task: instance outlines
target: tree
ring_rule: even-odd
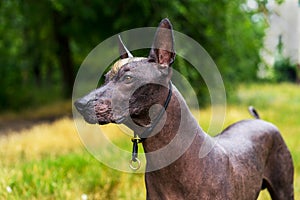
[[[283,53],[283,46],[282,37],[280,34],[279,38],[275,60],[274,65],[275,77],[276,81],[280,82],[283,81],[288,81],[295,82],[297,78],[297,73],[296,64],[292,64],[290,60],[290,58],[284,56]]]
[[[45,0],[39,1],[27,0],[0,1],[0,33],[3,39],[0,43],[1,60],[3,65],[0,70],[5,75],[0,82],[0,87],[4,88],[0,93],[0,101],[5,103],[0,105],[14,106],[18,107],[21,102],[32,102],[41,103],[37,100],[33,101],[38,96],[35,90],[51,90],[64,85],[62,93],[65,97],[70,97],[76,71],[89,51],[102,41],[110,36],[132,28],[141,27],[156,26],[162,18],[169,17],[173,24],[175,29],[190,36],[199,42],[210,54],[219,68],[227,85],[231,88],[233,81],[255,80],[256,76],[257,65],[260,61],[259,50],[262,44],[263,31],[265,27],[264,20],[253,20],[253,16],[261,13],[261,10],[246,10],[246,0],[220,0],[216,1],[202,0],[181,0],[167,1],[163,0],[145,1],[129,0],[125,1],[79,0]],[[184,74],[195,87],[195,91],[199,93],[199,97],[203,99],[206,95],[203,87],[198,87],[201,76],[195,71],[187,69],[188,63],[178,60],[178,70]],[[20,94],[20,86],[20,82],[24,91]],[[50,100],[55,95],[49,95]],[[15,103],[10,101],[15,98]]]

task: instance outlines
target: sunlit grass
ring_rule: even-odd
[[[65,118],[50,124],[43,124],[35,126],[30,129],[0,137],[0,199],[84,199],[85,194],[90,199],[145,199],[145,188],[143,175],[139,174],[135,174],[125,173],[114,170],[102,164],[90,154],[86,150],[80,139],[72,119]],[[300,198],[300,141],[299,137],[300,125],[300,100],[299,87],[291,84],[273,85],[269,84],[263,85],[253,85],[247,86],[240,86],[236,102],[228,105],[226,111],[225,126],[242,119],[250,118],[247,109],[248,105],[252,105],[256,107],[262,118],[276,124],[281,131],[283,136],[291,151],[295,165],[295,199]],[[107,137],[122,148],[130,150],[131,145],[130,136],[122,133],[123,127],[114,125],[100,127]],[[199,122],[205,131],[208,129],[211,116],[211,108],[200,109],[200,115]],[[260,196],[259,200],[265,200],[270,199],[268,194],[264,191]],[[118,159],[113,156],[112,159]]]
[[[144,197],[144,184],[142,175],[127,174],[116,171],[104,166],[99,162],[85,150],[75,129],[73,120],[65,118],[57,121],[52,124],[43,124],[36,126],[29,130],[22,131],[17,133],[11,132],[9,136],[5,136],[0,139],[0,166],[0,199],[80,199],[82,195],[87,195],[89,199],[140,199]],[[137,189],[132,191],[132,187]]]

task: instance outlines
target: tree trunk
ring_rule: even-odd
[[[300,63],[296,65],[296,77],[297,75],[296,80],[297,84],[300,84]]]
[[[73,85],[75,76],[74,75],[74,68],[70,47],[70,40],[67,34],[61,31],[66,22],[68,22],[68,18],[63,16],[59,12],[54,10],[53,13],[53,28],[54,38],[56,42],[56,52],[60,67],[62,75],[62,80],[64,88],[64,96],[67,98],[71,97],[72,93]]]

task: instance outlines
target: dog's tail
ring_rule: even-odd
[[[256,119],[260,119],[260,117],[258,113],[254,107],[253,106],[249,106],[248,109],[249,113]]]

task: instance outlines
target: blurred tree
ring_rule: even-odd
[[[219,68],[227,85],[231,87],[234,81],[254,80],[256,76],[257,65],[260,61],[259,50],[262,44],[263,31],[266,25],[261,17],[262,9],[247,9],[247,0],[220,0],[216,1],[202,0],[178,0],[170,1],[160,0],[148,1],[130,0],[124,1],[112,0],[108,1],[100,0],[3,0],[0,4],[0,33],[1,37],[0,46],[1,60],[0,99],[0,108],[13,107],[22,107],[22,102],[41,103],[36,96],[41,93],[34,93],[36,88],[52,91],[51,88],[59,88],[62,84],[64,88],[63,93],[65,97],[70,97],[76,71],[89,51],[102,41],[112,35],[132,28],[148,26],[156,26],[162,18],[168,17],[174,25],[174,29],[189,35],[200,43],[210,54]],[[199,81],[202,76],[195,71],[185,68],[189,65],[180,59],[178,69],[184,74],[194,86],[201,99],[204,95],[202,87],[199,87]],[[44,93],[46,99],[53,98],[54,94],[50,92]],[[261,0],[256,2],[267,2]]]
[[[297,79],[297,73],[296,64],[292,64],[289,58],[284,56],[283,53],[283,47],[282,36],[280,35],[278,40],[277,51],[275,57],[274,69],[275,73],[275,80],[279,82],[286,81],[295,82]]]

